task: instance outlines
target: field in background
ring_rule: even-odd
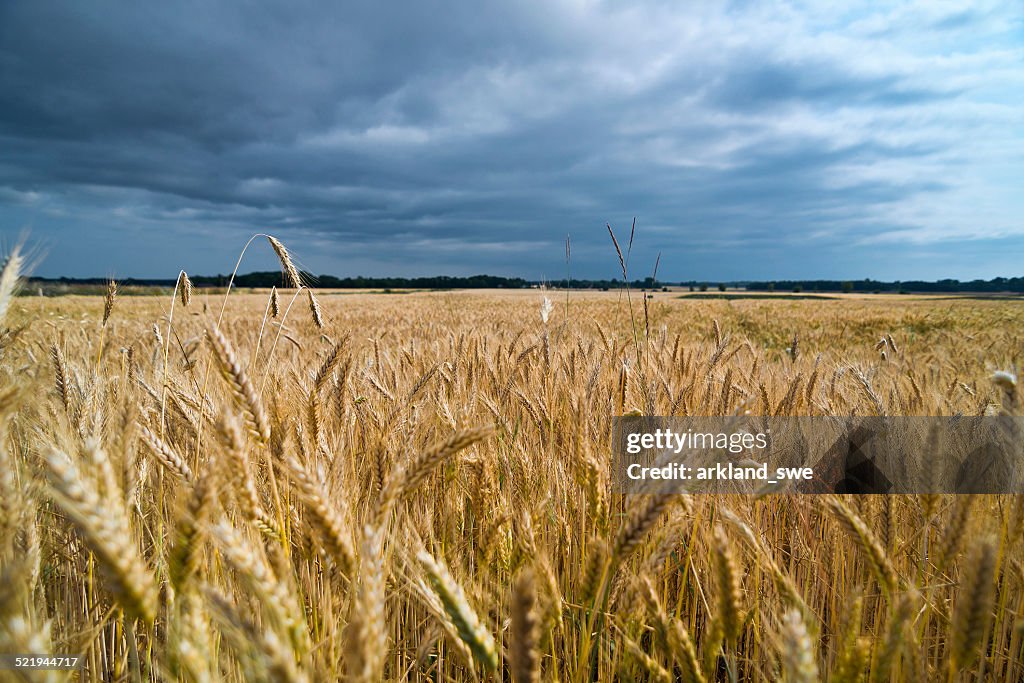
[[[1020,680],[1024,675],[1024,505],[1018,497],[618,497],[608,494],[611,417],[631,410],[646,414],[933,415],[1021,412],[1018,390],[993,372],[1022,367],[1024,310],[1017,302],[870,296],[817,300],[696,300],[659,292],[645,304],[637,292],[578,293],[526,291],[460,291],[391,295],[318,293],[318,328],[306,292],[280,291],[274,318],[267,293],[232,293],[215,332],[223,298],[195,290],[187,307],[166,297],[120,297],[106,313],[104,297],[15,298],[2,342],[2,558],[0,651],[81,653],[87,663],[82,680],[771,680]]]

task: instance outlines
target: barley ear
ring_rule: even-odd
[[[819,675],[812,641],[798,609],[791,609],[784,615],[781,634],[782,646],[782,680],[788,683],[813,683],[819,680]]]
[[[961,671],[970,667],[986,643],[990,619],[994,605],[996,582],[996,546],[991,538],[985,537],[977,541],[970,552],[960,586],[952,620],[953,633],[949,653],[950,671]]]
[[[513,590],[511,610],[510,659],[510,669],[514,683],[534,683],[539,680],[540,674],[539,658],[537,650],[538,621],[536,610],[536,594],[533,571],[525,570],[517,581]]]
[[[279,317],[280,313],[280,304],[278,291],[275,285],[271,290],[269,303],[271,315],[275,319]]]
[[[324,329],[324,324],[321,307],[319,302],[313,293],[311,289],[306,289],[310,311],[314,322],[318,329]]]
[[[420,551],[417,557],[426,574],[431,586],[444,607],[446,613],[455,627],[460,638],[469,648],[475,660],[488,671],[496,671],[498,666],[498,657],[493,637],[480,621],[478,616],[469,603],[461,587],[451,576],[447,568],[443,563],[436,560],[426,551]]]
[[[290,474],[299,494],[299,498],[309,514],[309,523],[316,531],[331,559],[344,574],[350,573],[354,565],[354,554],[341,515],[322,486],[295,457],[291,457],[287,464]]]
[[[128,615],[152,624],[156,616],[157,602],[157,590],[153,576],[142,557],[130,528],[126,511],[98,494],[95,482],[83,478],[66,454],[53,450],[44,458],[45,472],[50,484],[50,497],[67,515],[96,556],[101,571],[108,581],[108,587],[118,603]]]
[[[243,411],[249,431],[261,444],[269,441],[271,433],[270,424],[259,397],[242,365],[238,360],[230,343],[219,329],[211,325],[208,329],[207,336],[214,351],[214,355],[222,375],[229,386],[236,402]]]
[[[741,594],[740,577],[735,558],[732,553],[726,536],[720,527],[716,527],[714,545],[715,572],[718,585],[718,608],[723,630],[724,637],[727,644],[735,644],[741,633],[743,622],[743,611],[741,605]]]
[[[282,243],[274,237],[268,235],[267,238],[273,249],[278,257],[287,280],[290,287],[298,289],[302,287],[302,283],[300,275],[288,251]]]
[[[140,424],[141,435],[148,448],[162,465],[187,483],[192,483],[195,478],[191,469],[185,460],[169,445],[145,425]]]
[[[647,495],[647,500],[639,507],[621,528],[612,551],[613,563],[619,563],[628,558],[645,537],[648,531],[652,528],[675,497],[669,494]]]
[[[24,263],[24,258],[21,254],[20,247],[16,246],[12,249],[5,262],[3,269],[0,273],[0,324],[2,324],[10,305],[12,299],[17,289],[19,280]]]
[[[382,552],[383,530],[369,526],[365,527],[359,578],[360,582],[354,605],[357,611],[352,620],[358,642],[358,657],[359,669],[358,680],[371,683],[382,680],[387,646],[387,639],[385,605],[385,578]]]
[[[862,550],[867,557],[870,565],[881,587],[887,595],[892,593],[896,588],[899,580],[897,574],[880,542],[860,517],[855,513],[838,497],[831,497],[827,503],[839,522]]]
[[[193,285],[186,272],[183,270],[180,271],[177,283],[177,288],[182,305],[186,307],[190,304],[191,300]]]
[[[117,293],[117,283],[113,280],[108,281],[107,289],[104,301],[104,308],[102,320],[102,325],[106,326],[114,307]]]

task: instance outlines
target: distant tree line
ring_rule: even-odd
[[[462,277],[443,276],[412,278],[390,277],[355,277],[339,278],[329,275],[316,276],[304,271],[303,277],[311,286],[321,288],[354,289],[403,289],[507,288],[514,289],[527,288],[534,284],[524,279],[485,275]],[[233,286],[246,288],[288,287],[280,271],[268,271],[236,275]],[[99,285],[105,285],[107,280],[103,278],[51,278],[31,277],[28,284]],[[226,287],[230,279],[230,275],[219,274],[210,276],[189,274],[194,287]],[[126,278],[117,280],[123,286],[150,286],[173,287],[177,279],[148,279]]]
[[[910,293],[1001,292],[1024,293],[1024,277],[1009,278],[999,277],[989,280],[960,281],[955,279],[945,279],[933,282],[913,280],[888,282],[869,279],[848,281],[830,280],[783,280],[768,282],[751,282],[746,284],[747,291],[792,291],[866,293],[882,292],[891,293]]]
[[[414,278],[396,277],[368,277],[360,276],[341,278],[330,275],[313,275],[305,271],[302,276],[312,287],[335,289],[519,289],[542,286],[554,289],[567,287],[566,279],[551,281],[531,281],[526,279],[487,275],[418,277]],[[247,288],[287,287],[280,271],[266,271],[236,275],[233,286]],[[49,278],[31,277],[28,282],[40,284],[87,285],[105,285],[107,280],[103,278]],[[623,286],[622,280],[594,280],[570,279],[567,286],[573,289],[613,289]],[[195,287],[225,287],[230,279],[229,275],[219,274],[214,276],[189,275]],[[174,287],[176,279],[149,279],[127,278],[118,280],[119,284],[126,286],[149,286]],[[630,282],[630,287],[638,289],[651,289],[666,284],[649,277]]]
[[[406,289],[501,288],[517,289],[530,287],[530,283],[526,279],[486,275],[476,275],[463,277],[441,276],[412,278],[394,277],[365,277],[361,276],[341,278],[330,275],[315,276],[309,273],[303,273],[304,280],[314,287],[338,289]],[[236,276],[235,285],[240,287],[267,288],[274,286],[284,286],[282,275],[279,271],[250,273]],[[227,286],[228,276],[218,275],[216,276],[199,276],[192,278],[194,286]]]
[[[699,281],[667,282],[649,277],[628,282],[632,289],[655,290],[669,285],[704,291],[711,286],[723,291],[728,287],[757,291],[893,293],[947,293],[964,292],[995,293],[999,292],[1024,293],[1024,277],[964,281],[945,279],[933,282],[920,281],[836,280],[785,280],[754,282],[717,282]],[[337,289],[519,289],[534,287],[611,290],[623,287],[623,281],[614,279],[582,279],[539,281],[488,275],[416,277],[339,277],[304,273],[305,280],[315,287]],[[235,286],[249,288],[285,287],[285,283],[279,270],[243,274],[235,276]],[[47,278],[31,277],[28,283],[70,285],[106,285],[106,278]],[[189,276],[196,287],[226,287],[229,275],[218,274],[213,276]],[[118,281],[120,285],[174,287],[175,279],[148,279],[128,278]]]
[[[541,286],[554,289],[569,287],[573,289],[611,289],[623,286],[622,280],[589,280],[579,279],[544,281],[531,281],[526,279],[487,275],[459,276],[442,276],[407,278],[401,277],[368,277],[360,276],[341,278],[330,275],[315,276],[309,273],[303,273],[305,280],[315,287],[331,289],[492,289],[496,288],[519,289]],[[284,285],[280,271],[250,273],[236,276],[235,285],[240,287],[265,288]],[[195,286],[227,286],[228,275],[198,276],[191,278]],[[650,289],[663,286],[661,282],[648,277],[644,279],[631,281],[629,286],[638,289]]]

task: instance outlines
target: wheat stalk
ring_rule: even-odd
[[[265,443],[270,439],[271,428],[262,404],[243,367],[237,359],[230,343],[217,327],[210,326],[206,332],[222,375],[228,384],[237,403],[243,411],[250,433],[261,443]]]
[[[422,566],[433,589],[455,627],[460,638],[468,646],[477,662],[489,671],[496,671],[498,664],[498,657],[492,635],[481,623],[479,618],[469,603],[461,587],[451,576],[446,566],[436,560],[427,551],[419,551],[417,558]]]
[[[106,294],[104,300],[104,306],[102,318],[102,326],[105,327],[112,313],[115,303],[117,292],[117,282],[109,279]]]
[[[359,680],[370,683],[382,680],[387,646],[387,637],[385,617],[385,592],[386,578],[383,563],[383,529],[367,526],[364,530],[364,537],[360,567],[360,581],[355,606],[357,610],[354,617],[358,635],[358,651],[361,668],[358,676]]]
[[[312,318],[317,328],[324,329],[324,324],[321,306],[311,289],[306,289],[309,307],[312,315]]]
[[[191,484],[195,478],[191,469],[182,457],[169,446],[166,442],[144,425],[140,424],[139,427],[143,440],[156,458],[169,470],[186,482]]]
[[[731,552],[728,540],[720,527],[715,528],[714,549],[715,569],[718,586],[718,614],[722,624],[724,638],[729,643],[735,642],[740,636],[743,623],[743,611],[741,605],[741,595],[740,576],[735,559]]]
[[[992,539],[983,536],[973,544],[961,582],[961,591],[955,606],[952,622],[952,636],[949,648],[949,671],[951,680],[956,672],[969,668],[986,642],[989,625],[994,604],[996,583],[996,547]]]
[[[181,270],[176,285],[182,305],[188,307],[191,301],[193,285],[186,272]]]
[[[310,521],[324,544],[329,555],[344,573],[349,573],[354,565],[354,554],[340,514],[334,507],[320,483],[314,480],[299,461],[293,457],[287,463],[293,482],[298,490],[300,498],[310,515]]]
[[[44,458],[45,472],[51,488],[51,498],[69,517],[99,560],[100,566],[107,578],[111,592],[127,614],[152,624],[156,615],[157,593],[153,577],[135,545],[128,521],[122,509],[99,497],[95,486],[83,478],[66,454],[52,449]]]
[[[278,257],[287,280],[291,288],[299,289],[303,287],[302,281],[299,272],[294,263],[286,247],[275,237],[267,235],[267,239]]]
[[[249,589],[258,596],[271,623],[287,636],[296,657],[301,658],[309,649],[308,633],[303,618],[303,612],[298,607],[291,592],[285,584],[281,582],[268,564],[234,528],[224,521],[212,526],[211,532],[218,544],[224,558]]]
[[[8,255],[0,276],[0,325],[4,321],[11,302],[16,292],[24,263],[24,258],[21,253],[20,246],[15,246]]]
[[[782,680],[788,683],[811,683],[820,680],[811,638],[798,610],[792,609],[784,614],[781,634],[782,644]]]
[[[864,521],[837,497],[830,497],[827,503],[843,527],[856,542],[868,559],[875,576],[883,590],[890,594],[896,589],[899,579],[893,566],[880,542],[868,527]]]
[[[404,465],[391,473],[378,506],[378,519],[385,517],[398,499],[417,489],[440,464],[458,452],[488,437],[494,430],[490,427],[476,427],[462,430],[420,452]]]
[[[540,664],[537,650],[538,630],[538,619],[536,611],[536,592],[533,571],[525,570],[515,583],[512,596],[509,656],[511,676],[514,683],[536,683],[540,677]]]

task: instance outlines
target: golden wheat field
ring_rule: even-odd
[[[383,294],[296,290],[298,278],[282,246],[285,288],[271,292],[194,291],[186,278],[160,296],[12,296],[19,258],[10,259],[0,288],[0,547],[0,652],[79,655],[80,671],[0,671],[11,680],[165,681],[859,681],[1024,680],[1024,504],[1018,496],[621,496],[610,493],[611,421],[616,414],[932,415],[1022,413],[1015,375],[1024,360],[1024,306],[1014,301],[879,296],[828,300],[702,300],[659,294],[510,291]]]

